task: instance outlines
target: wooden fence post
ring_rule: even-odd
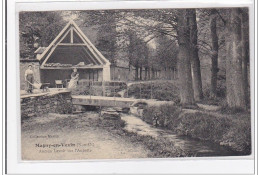
[[[153,89],[153,83],[151,83],[151,100],[153,97],[153,91],[152,93]]]
[[[141,98],[141,89],[142,91],[141,86],[141,82],[140,85],[140,100]]]
[[[128,97],[128,84],[126,82],[127,94],[127,99]]]
[[[105,93],[103,81],[101,81],[102,91],[102,96],[105,96]]]

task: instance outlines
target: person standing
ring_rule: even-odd
[[[74,67],[73,72],[71,75],[71,79],[68,85],[68,89],[75,89],[76,88],[79,77],[79,72],[78,74],[76,67],[75,69]]]
[[[33,88],[34,78],[34,73],[32,69],[32,65],[29,65],[27,70],[25,72],[25,80],[27,84],[27,91],[28,93],[32,93],[33,91],[32,92]]]

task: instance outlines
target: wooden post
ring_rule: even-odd
[[[140,84],[140,100],[141,98],[141,82]]]
[[[152,87],[153,87],[153,83],[151,83],[151,99],[153,98],[153,91],[152,93],[153,88]]]
[[[102,91],[102,96],[105,96],[105,92],[104,85],[103,81],[101,81]]]
[[[92,87],[90,80],[89,83],[90,87],[89,85],[90,89],[90,91],[89,96],[90,94],[90,98],[91,100]]]
[[[114,83],[114,106],[116,106],[115,91],[115,80]]]
[[[126,86],[127,90],[127,99],[128,97],[128,86],[126,82],[126,84],[127,88]]]
[[[93,68],[92,73],[93,71],[93,83],[95,81],[94,76],[95,72]]]

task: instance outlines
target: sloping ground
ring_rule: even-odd
[[[68,115],[50,114],[44,117],[38,117],[23,121],[22,126],[22,160],[71,160],[94,159],[115,159],[138,158],[146,158],[150,150],[145,149],[143,145],[134,143],[116,135],[114,135],[106,130],[98,127],[97,122],[98,114],[94,113],[90,113],[82,115]],[[48,145],[54,145],[49,148]],[[56,145],[60,145],[61,146],[53,147]]]
[[[241,152],[241,154],[247,155],[251,154],[251,126],[250,113],[223,114],[219,111],[215,111],[217,107],[213,106],[203,105],[202,108],[196,109],[183,109],[180,107],[172,105],[162,105],[160,106],[151,106],[144,109],[142,119],[150,124],[154,124],[155,120],[159,127],[166,128],[175,132],[179,134],[202,140],[211,141],[223,145],[231,147],[233,150]]]

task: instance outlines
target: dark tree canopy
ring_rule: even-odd
[[[48,46],[51,42],[58,34],[62,29],[66,23],[61,16],[59,12],[20,12],[19,17],[19,27],[20,49],[20,57],[23,58],[33,58],[34,56],[34,51],[40,46],[44,46],[44,47]]]

